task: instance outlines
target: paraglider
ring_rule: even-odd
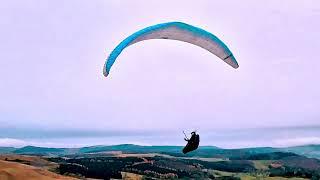
[[[184,139],[186,142],[187,140],[187,145],[183,148],[182,152],[185,154],[192,151],[196,150],[198,148],[200,140],[200,137],[198,133],[197,135],[195,131],[194,131],[192,132],[191,133],[191,137],[189,140],[186,136]]]
[[[186,42],[200,47],[207,50],[221,59],[229,65],[234,68],[238,68],[239,66],[235,58],[232,53],[226,45],[217,37],[209,32],[202,29],[185,23],[179,22],[168,22],[147,27],[141,30],[136,32],[129,36],[125,39],[118,45],[114,49],[107,58],[103,68],[103,73],[106,78],[109,74],[111,69],[118,57],[124,49],[131,45],[141,41],[152,39],[157,39],[176,40]],[[199,145],[200,139],[199,135],[192,131],[190,140],[186,136],[185,141],[188,142],[182,151],[184,154],[193,151],[197,149]]]
[[[155,39],[165,39],[176,40],[185,42],[190,43],[205,49],[217,56],[228,64],[234,68],[238,68],[239,66],[235,58],[232,53],[224,43],[214,35],[204,30],[194,26],[185,23],[179,22],[169,22],[167,23],[159,24],[148,27],[136,32],[125,39],[113,50],[107,59],[104,66],[103,71],[104,76],[108,76],[111,68],[119,55],[125,48],[131,45],[144,40]]]

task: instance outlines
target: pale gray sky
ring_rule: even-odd
[[[201,132],[211,132],[236,129],[275,127],[304,127],[320,125],[320,86],[318,80],[320,76],[320,62],[317,57],[320,47],[320,1],[301,0],[245,1],[193,1],[140,1],[96,0],[92,1],[68,0],[41,0],[11,1],[1,2],[0,11],[0,98],[0,144],[11,139],[17,140],[34,139],[38,136],[54,138],[55,131],[59,139],[63,134],[67,138],[75,137],[69,132],[74,132],[79,138],[85,136],[103,137],[113,135],[120,139],[121,134],[134,134],[141,137],[127,142],[151,143],[135,132],[141,130],[147,134],[152,132],[180,134],[181,130],[197,129]],[[128,48],[121,54],[113,68],[109,79],[102,76],[102,69],[105,59],[115,46],[130,34],[147,26],[170,21],[180,21],[203,28],[216,35],[227,44],[237,59],[240,66],[236,71],[210,53],[198,47],[177,41],[153,40],[142,42]],[[288,139],[320,138],[319,134],[302,133]],[[252,136],[256,136],[259,131],[252,131]],[[117,142],[114,137],[108,144]],[[165,140],[174,145],[176,141]]]

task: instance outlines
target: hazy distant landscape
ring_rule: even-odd
[[[202,146],[196,151],[185,155],[181,153],[181,146],[141,146],[129,144],[121,144],[123,145],[105,146],[95,146],[79,148],[52,148],[29,146],[20,148],[6,147],[0,147],[1,157],[1,163],[6,162],[24,164],[29,166],[47,170],[49,174],[50,172],[62,175],[66,177],[83,178],[109,179],[113,178],[118,179],[153,179],[164,178],[175,179],[179,178],[214,179],[252,179],[256,177],[267,179],[283,179],[287,178],[306,179],[320,179],[320,145],[311,145],[282,148],[262,147],[254,148],[232,149],[225,149],[212,146]],[[4,170],[0,171],[0,177],[4,176]],[[25,171],[17,171],[17,173]]]

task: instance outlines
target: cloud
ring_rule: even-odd
[[[0,146],[5,147],[21,147],[26,145],[27,143],[25,141],[17,139],[9,138],[0,138]]]
[[[8,138],[0,138],[0,147],[13,147],[20,148],[26,146],[48,147],[55,148],[76,148],[88,146],[101,145],[107,145],[128,144],[132,144],[148,146],[152,144],[144,142],[143,141],[131,140],[124,140],[126,139],[115,141],[117,142],[108,140],[110,139],[98,138],[79,138],[51,139],[47,140],[41,139],[43,140],[36,139],[24,140],[20,139]]]
[[[295,146],[311,144],[320,144],[320,137],[299,137],[295,138],[281,139],[274,140],[273,145],[279,147],[286,147]]]
[[[116,141],[113,137],[107,138],[100,138],[96,137],[90,138],[76,138],[36,139],[26,139],[4,138],[0,138],[0,147],[14,147],[18,148],[30,145],[31,146],[45,147],[62,148],[75,148],[88,146],[101,145],[133,144],[149,146],[150,145],[182,145],[180,139],[175,138],[170,140],[169,141],[169,137],[156,138],[156,140],[153,138],[149,139],[138,137],[129,137],[117,138]],[[256,139],[248,139],[244,138],[231,140],[224,138],[215,138],[214,142],[210,141],[209,139],[205,139],[202,145],[214,145],[223,148],[238,148],[261,147],[288,147],[304,145],[315,144],[320,144],[320,137],[313,136],[305,137],[283,138],[278,137],[271,138],[267,141],[263,141]],[[173,141],[176,143],[169,143]]]

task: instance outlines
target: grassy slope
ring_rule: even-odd
[[[14,162],[11,162],[0,160],[0,179],[3,180],[13,180],[17,179],[17,180],[21,179],[26,180],[40,179],[45,180],[52,180],[56,179],[67,180],[75,179],[73,178],[60,175],[54,173],[44,169],[22,164]]]

